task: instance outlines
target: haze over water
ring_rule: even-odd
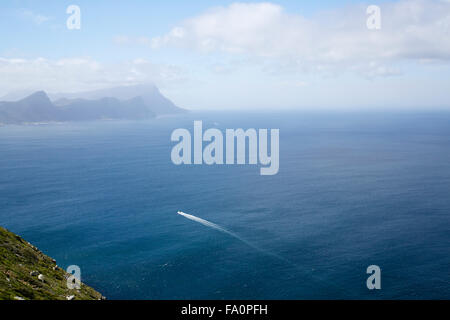
[[[450,113],[263,113],[221,113],[217,112],[162,118],[146,121],[90,122],[40,126],[0,126],[0,224],[23,237],[57,260],[59,266],[80,265],[82,281],[92,286],[109,299],[284,299],[341,298],[448,299],[450,295],[450,196]],[[274,176],[260,176],[258,166],[174,166],[170,159],[171,148],[170,133],[177,128],[192,129],[194,120],[203,120],[204,128],[280,128],[280,172]],[[258,247],[292,262],[291,264],[261,252],[226,234],[181,217],[179,210],[219,225]],[[369,291],[366,287],[366,268],[374,263],[382,268],[382,291]]]

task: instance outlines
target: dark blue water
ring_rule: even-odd
[[[80,265],[83,280],[111,299],[346,299],[450,298],[450,113],[394,114],[371,113],[301,114],[242,114],[208,113],[138,122],[100,122],[42,126],[0,126],[0,224],[24,237],[56,260],[60,266]],[[192,129],[194,120],[204,120],[204,127],[235,128],[280,128],[280,173],[275,176],[260,176],[258,166],[174,166],[170,159],[172,130],[181,127]],[[177,215],[178,209],[216,223],[274,255],[265,254],[234,238]],[[366,286],[366,268],[374,263],[382,268],[382,290],[370,292]]]

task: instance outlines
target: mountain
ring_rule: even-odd
[[[36,92],[18,101],[12,102],[0,102],[0,123],[4,123],[8,124],[48,122],[61,121],[83,121],[107,119],[128,120],[148,119],[160,115],[182,113],[187,111],[176,106],[168,99],[163,96],[155,86],[149,85],[143,85],[139,86],[121,87],[81,93],[61,94],[52,94],[53,103],[44,91],[40,91]]]
[[[23,99],[16,102],[0,102],[0,122],[7,123],[35,122],[56,121],[58,120],[60,111],[54,106],[44,91],[39,91]]]
[[[115,98],[102,98],[98,100],[74,99],[75,100],[64,99],[56,101],[55,105],[60,111],[59,121],[85,121],[101,119],[128,119],[133,120],[153,118],[157,115],[149,109],[140,96],[123,102]]]
[[[97,291],[82,283],[80,289],[69,289],[67,285],[67,279],[70,275],[56,265],[56,261],[45,255],[35,247],[20,237],[0,227],[0,300],[98,300],[104,298]]]
[[[171,101],[162,95],[158,88],[154,85],[150,84],[143,84],[145,85],[124,86],[98,90],[75,93],[68,93],[50,94],[51,100],[70,99],[84,99],[97,100],[106,97],[115,98],[119,100],[129,100],[138,97],[142,98],[143,101],[154,114],[159,115],[173,114],[186,112],[186,110],[178,107]]]
[[[10,102],[20,100],[28,96],[37,91],[38,90],[28,89],[22,89],[24,90],[20,90],[12,91],[5,95],[1,97],[0,96],[0,101],[6,101]]]

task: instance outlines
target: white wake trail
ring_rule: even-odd
[[[199,223],[203,225],[219,231],[229,235],[242,242],[248,246],[258,251],[267,255],[271,256],[295,266],[292,262],[278,255],[263,249],[257,246],[242,238],[238,235],[216,224],[206,220],[186,213],[179,211],[177,213],[182,216],[188,219]]]
[[[339,287],[320,276],[320,275],[313,272],[314,269],[310,270],[307,270],[299,266],[287,259],[283,257],[269,251],[265,250],[242,238],[238,235],[216,224],[201,218],[179,211],[177,213],[182,216],[188,219],[199,223],[203,225],[219,231],[228,235],[242,242],[248,246],[266,255],[270,256],[286,263],[298,271],[312,278],[319,282],[325,282],[326,287],[324,288],[335,287],[340,292],[345,292],[350,298],[352,293]]]

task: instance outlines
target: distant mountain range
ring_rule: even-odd
[[[160,93],[157,87],[150,85],[139,85],[135,86],[127,86],[86,92],[48,95],[43,91],[36,92],[18,101],[6,101],[0,102],[0,123],[10,124],[31,123],[54,122],[86,121],[107,119],[130,120],[147,119],[162,115],[182,113],[187,111],[178,107]]]

